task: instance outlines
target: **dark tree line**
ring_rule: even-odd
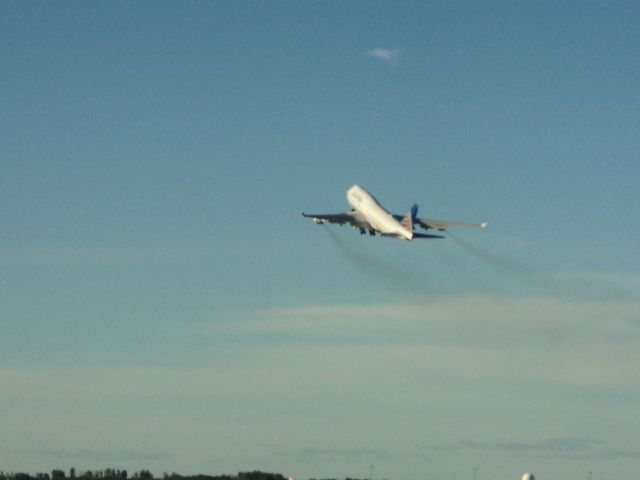
[[[55,469],[50,473],[37,473],[33,475],[26,473],[9,473],[0,471],[0,480],[128,480],[128,474],[126,470],[110,469],[99,470],[93,471],[89,470],[77,475],[73,467],[67,476],[64,470]],[[147,470],[135,473],[134,478],[144,480],[153,480],[153,476]],[[147,477],[143,476],[146,472],[150,475]]]
[[[217,475],[215,476],[199,474],[200,475],[185,476],[175,473],[169,474],[165,473],[161,480],[287,480],[287,478],[280,474],[262,472],[260,471],[253,471],[251,472],[241,472],[236,475]]]
[[[148,470],[141,470],[133,474],[133,477],[129,477],[127,470],[113,469],[109,468],[102,470],[93,471],[89,470],[77,475],[75,468],[71,468],[68,477],[63,470],[55,469],[50,473],[37,473],[33,475],[26,473],[8,473],[0,471],[0,480],[241,480],[287,480],[287,478],[280,474],[261,472],[262,471],[241,472],[236,475],[218,475],[214,476],[201,474],[184,476],[176,473],[169,474],[165,472],[161,477],[156,477]]]

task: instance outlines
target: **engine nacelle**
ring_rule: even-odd
[[[316,224],[320,225],[324,224],[324,220],[320,218],[314,217],[313,220]]]

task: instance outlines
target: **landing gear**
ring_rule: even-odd
[[[365,230],[364,228],[360,228],[360,234],[363,235],[367,232]]]
[[[369,235],[371,236],[375,236],[375,230],[371,229],[369,231]]]

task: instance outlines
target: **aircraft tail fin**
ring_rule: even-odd
[[[414,204],[409,211],[402,220],[401,224],[411,232],[413,232],[418,210],[418,205]]]

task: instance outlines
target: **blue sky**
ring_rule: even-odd
[[[626,478],[640,466],[640,373],[640,249],[639,139],[640,111],[640,6],[634,2],[492,2],[366,2],[3,2],[0,8],[0,293],[0,470],[37,472],[69,467],[216,473],[262,468],[302,478],[370,476],[399,480],[414,478],[470,478],[514,478],[531,469],[540,478]],[[405,242],[361,236],[347,227],[319,226],[300,218],[300,211],[339,212],[347,209],[345,190],[355,182],[365,186],[389,209],[402,214],[416,201],[424,216],[490,223],[486,231],[455,231],[445,241]]]

